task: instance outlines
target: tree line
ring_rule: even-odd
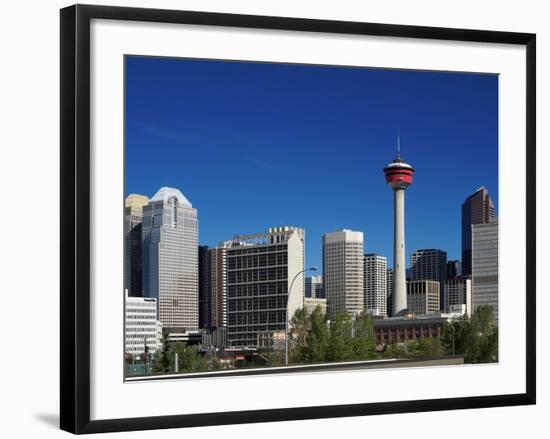
[[[471,318],[464,316],[461,318],[452,320],[444,326],[442,336],[442,343],[447,354],[455,354],[464,355],[464,361],[467,363],[485,363],[498,361],[498,328],[495,323],[493,306],[487,305],[482,305],[477,308]]]
[[[434,337],[430,338],[426,337],[399,343],[394,342],[387,344],[380,350],[376,349],[373,318],[365,311],[353,318],[349,313],[340,313],[330,324],[319,306],[309,315],[304,309],[297,310],[291,321],[292,326],[289,362],[297,364],[389,358],[409,358],[436,357],[448,355],[463,355],[465,363],[485,363],[498,361],[498,329],[495,324],[493,308],[489,305],[483,305],[478,307],[471,317],[465,315],[444,324],[441,338]],[[273,360],[277,365],[282,364],[282,356],[274,353]]]
[[[401,343],[387,343],[381,351],[376,349],[373,317],[365,311],[353,317],[348,313],[339,313],[334,320],[329,322],[326,315],[318,305],[310,314],[304,309],[298,309],[291,320],[289,355],[289,363],[300,364],[362,360],[371,360],[383,358],[410,358],[433,357],[448,355],[463,355],[465,363],[485,363],[498,361],[498,329],[495,324],[493,308],[487,304],[477,308],[471,317],[463,316],[444,324],[441,338],[422,338]],[[189,346],[181,342],[169,342],[167,334],[163,334],[162,348],[153,355],[149,371],[156,373],[174,372],[176,352],[178,357],[178,371],[185,372],[221,369],[221,362],[212,353],[208,354],[201,353],[196,346]],[[279,349],[261,355],[267,360],[267,366],[279,366],[284,364],[284,350]]]

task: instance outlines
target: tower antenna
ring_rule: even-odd
[[[397,144],[397,158],[400,159],[400,131],[398,127]]]

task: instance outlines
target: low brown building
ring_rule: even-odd
[[[410,315],[402,317],[394,317],[383,319],[375,319],[374,324],[375,341],[377,345],[381,345],[395,342],[400,343],[421,338],[441,337],[442,333],[443,325],[451,319],[451,316],[443,314],[437,315],[428,315],[418,316]]]

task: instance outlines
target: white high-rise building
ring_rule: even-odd
[[[144,297],[156,298],[159,318],[165,328],[181,330],[194,330],[198,328],[198,226],[197,211],[178,189],[162,187],[143,209],[143,224],[142,228],[143,246],[143,283]]]
[[[145,352],[147,346],[149,354],[154,354],[161,346],[162,327],[160,323],[157,319],[157,309],[156,300],[152,298],[135,297],[129,296],[126,290],[125,303],[125,352],[131,354],[136,357]]]
[[[494,220],[485,224],[476,224],[472,225],[472,299],[473,312],[481,305],[492,305],[494,312],[495,320],[498,324],[498,220]]]
[[[453,309],[453,306],[460,305],[465,305],[465,313],[469,316],[471,316],[472,304],[472,296],[471,281],[469,278],[460,276],[452,279],[448,279],[444,284],[444,311],[448,313]]]
[[[364,263],[364,298],[366,311],[375,316],[387,316],[387,258],[376,254],[366,254],[363,259]]]
[[[327,300],[327,308],[329,319],[333,321],[339,312],[346,312],[355,315],[363,311],[364,307],[363,242],[363,232],[344,230],[323,234],[323,275],[324,287]]]

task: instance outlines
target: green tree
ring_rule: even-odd
[[[169,353],[170,348],[168,338],[168,334],[163,332],[162,341],[162,347],[161,352],[157,351],[154,357],[153,364],[153,372],[157,373],[170,372],[171,361],[170,358],[170,351]]]
[[[194,346],[186,346],[180,343],[176,343],[178,355],[178,365],[180,370],[191,371],[204,370],[208,370],[208,364],[205,358],[199,353],[198,349]],[[173,350],[176,352],[176,349]]]
[[[305,363],[309,362],[308,338],[310,326],[310,320],[305,309],[301,308],[295,311],[295,313],[291,320],[291,329],[289,330],[290,356],[289,361],[293,363]]]
[[[494,308],[490,305],[480,305],[474,313],[473,318],[474,323],[478,331],[483,334],[490,334],[494,328]]]
[[[353,337],[351,341],[352,347],[352,359],[358,360],[371,359],[376,357],[376,350],[374,336],[374,326],[372,318],[367,312],[364,311],[358,315],[353,323]]]
[[[178,372],[188,369],[184,363],[185,357],[184,359],[185,353],[185,345],[181,342],[177,342],[171,344],[169,351],[170,371],[175,372],[176,370],[175,359],[177,353],[178,359]]]
[[[162,351],[156,353],[153,362],[153,371],[157,373],[166,373],[175,371],[175,355],[178,354],[178,372],[186,371],[203,370],[208,370],[208,363],[205,358],[201,355],[196,347],[192,346],[188,346],[181,342],[169,343],[167,334],[165,332],[162,339]]]
[[[458,319],[455,319],[444,325],[442,335],[442,341],[446,351],[449,355],[458,354],[465,354],[469,339],[471,345],[471,336],[473,332],[472,320],[466,316],[464,316]]]
[[[477,308],[471,318],[465,316],[459,319],[456,319],[445,325],[443,329],[442,340],[445,349],[448,354],[464,355],[464,361],[467,363],[481,363],[494,362],[498,361],[498,329],[494,323],[494,311],[491,305],[482,305]]]
[[[392,343],[388,344],[384,347],[384,351],[382,353],[382,358],[398,358],[407,356],[407,353],[405,349],[402,345],[398,345],[394,340]]]
[[[263,354],[268,360],[268,365],[271,366],[284,366],[284,362],[285,358],[284,355],[284,351],[280,350],[278,351],[277,351],[270,352]]]
[[[211,359],[208,368],[211,370],[218,370],[222,369],[222,365],[221,361],[217,358],[216,359],[215,357]]]
[[[330,361],[343,361],[376,358],[376,351],[374,335],[374,328],[372,317],[366,313],[360,313],[354,320],[349,313],[339,313],[329,326],[327,319],[320,306],[317,306],[310,315],[303,309],[297,310],[291,321],[292,328],[291,333],[290,362],[297,363],[308,363]],[[268,358],[271,365],[277,365],[278,358],[273,352]]]
[[[438,338],[423,337],[419,339],[414,341],[410,341],[406,344],[407,352],[408,356],[419,357],[437,357],[443,355],[443,346],[441,340]]]
[[[467,345],[466,352],[465,361],[473,363],[479,363],[494,362],[498,361],[498,329],[495,324],[494,313],[493,307],[489,305],[482,305],[477,308],[472,317],[471,349]]]
[[[352,330],[352,320],[350,314],[342,312],[338,314],[334,320],[330,324],[330,328],[329,347],[327,355],[327,360],[332,361],[343,361],[353,359]]]
[[[321,307],[318,305],[313,311],[309,317],[310,321],[310,331],[308,339],[309,362],[322,362],[326,361],[328,357],[328,353],[330,336],[326,316],[322,311]]]
[[[478,351],[479,355],[476,362],[498,362],[498,328],[492,328],[487,335],[482,338],[479,347]]]

